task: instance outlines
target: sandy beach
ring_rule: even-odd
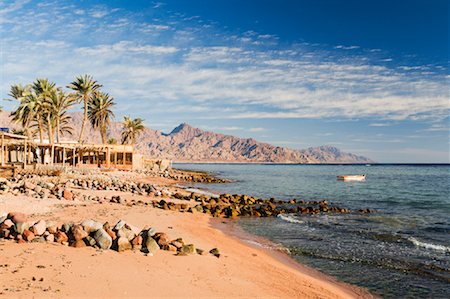
[[[298,264],[283,253],[251,244],[248,240],[257,240],[256,236],[245,235],[231,220],[215,219],[208,215],[199,213],[186,213],[157,209],[149,205],[137,206],[89,201],[68,201],[53,199],[38,199],[22,195],[0,195],[0,209],[6,212],[19,211],[28,215],[30,221],[45,220],[60,224],[68,222],[79,223],[86,219],[93,219],[103,222],[115,223],[121,219],[139,228],[151,226],[175,239],[181,236],[185,242],[207,251],[218,247],[222,256],[202,255],[175,256],[174,252],[160,250],[153,256],[148,256],[139,251],[118,252],[111,250],[100,250],[92,247],[74,248],[55,243],[31,243],[19,244],[12,240],[0,240],[0,297],[8,298],[91,297],[123,297],[234,298],[238,297],[279,298],[373,298],[371,294],[362,289],[339,282],[316,271]],[[109,196],[119,194],[125,198],[149,202],[151,197],[116,191],[79,190],[93,196]],[[171,180],[163,178],[148,178],[139,180],[153,183],[166,190],[182,192]],[[165,198],[166,202],[178,200]],[[262,243],[269,241],[258,240]]]

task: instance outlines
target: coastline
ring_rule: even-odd
[[[162,251],[149,258],[136,250],[119,253],[112,251],[99,251],[92,248],[78,249],[52,243],[34,243],[18,244],[12,241],[0,241],[0,265],[8,265],[0,267],[1,284],[0,297],[64,297],[79,296],[102,297],[147,297],[150,293],[155,297],[234,297],[327,298],[375,298],[364,289],[344,284],[315,270],[299,264],[286,255],[276,251],[257,247],[242,241],[243,233],[228,220],[214,219],[208,215],[197,213],[192,214],[156,209],[150,206],[133,206],[113,204],[112,203],[44,201],[25,196],[9,197],[0,195],[2,210],[24,210],[33,220],[44,219],[62,223],[73,221],[78,222],[88,218],[112,222],[122,219],[139,227],[150,225],[166,232],[173,238],[181,236],[188,242],[192,242],[196,247],[208,250],[216,246],[220,249],[221,257],[195,255],[178,257],[169,252]],[[150,201],[148,197],[124,192],[108,191],[79,190],[84,193],[99,196],[108,196],[119,193],[126,199]],[[166,179],[157,178],[143,180],[152,182],[176,192],[183,192],[183,189],[177,188]],[[255,240],[260,237],[247,234],[245,238]],[[258,240],[266,245],[271,241],[261,239]],[[220,225],[223,221],[229,223]],[[175,284],[176,288],[170,287]]]
[[[372,294],[365,288],[343,282],[332,276],[326,274],[312,267],[303,264],[297,261],[291,256],[289,254],[285,248],[263,237],[249,233],[231,219],[217,219],[211,218],[211,224],[212,226],[222,231],[226,234],[232,237],[237,241],[244,245],[264,252],[271,257],[281,263],[301,273],[322,281],[328,284],[336,286],[350,297],[365,298],[379,298]]]

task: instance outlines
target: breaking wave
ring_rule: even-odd
[[[437,244],[429,243],[424,242],[420,241],[413,237],[409,237],[408,240],[415,245],[415,246],[433,250],[446,252],[450,252],[450,247],[445,247],[447,246]]]
[[[297,219],[293,216],[283,214],[279,214],[278,213],[277,218],[279,218],[287,222],[294,223],[303,223],[303,221]]]

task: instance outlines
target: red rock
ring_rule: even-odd
[[[31,241],[35,238],[35,236],[33,232],[27,229],[25,229],[22,235],[23,235],[23,239],[26,241],[30,242]]]
[[[138,245],[142,245],[143,240],[142,236],[139,235],[135,237],[131,242],[131,243],[133,246]]]
[[[117,237],[116,233],[109,228],[106,228],[105,230],[107,233],[112,239],[113,240],[115,240]]]
[[[61,243],[63,243],[68,241],[68,237],[67,236],[64,232],[58,231],[55,235],[55,242],[63,244]]]
[[[72,247],[79,248],[86,247],[86,245],[84,241],[82,240],[76,240],[73,244],[72,242]]]
[[[64,189],[63,194],[64,199],[69,200],[73,200],[73,194],[70,190],[66,189]]]
[[[74,225],[72,228],[72,233],[75,240],[78,241],[83,239],[88,236],[88,233],[85,231],[81,225]]]
[[[153,238],[157,241],[158,245],[162,246],[160,245],[162,244],[169,243],[170,240],[167,234],[165,233],[156,233],[154,237]]]
[[[13,212],[8,214],[8,218],[12,220],[14,223],[23,222],[27,222],[28,220],[26,215],[22,213],[18,212]]]

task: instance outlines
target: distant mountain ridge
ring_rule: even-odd
[[[141,153],[150,157],[168,159],[178,162],[198,162],[241,163],[363,163],[374,163],[370,158],[344,152],[333,146],[322,146],[299,150],[276,146],[265,143],[259,142],[252,138],[243,138],[206,131],[193,127],[186,123],[182,123],[167,134],[157,130],[146,128],[137,141],[136,149]],[[64,140],[76,140],[82,123],[82,113],[72,113],[72,121],[74,129],[74,137],[64,136]],[[89,124],[86,129],[86,143],[100,143],[100,135]],[[0,126],[5,127],[18,128],[20,127],[11,123],[8,111],[1,111],[0,116]],[[121,122],[113,122],[110,127],[109,135],[120,141]]]

